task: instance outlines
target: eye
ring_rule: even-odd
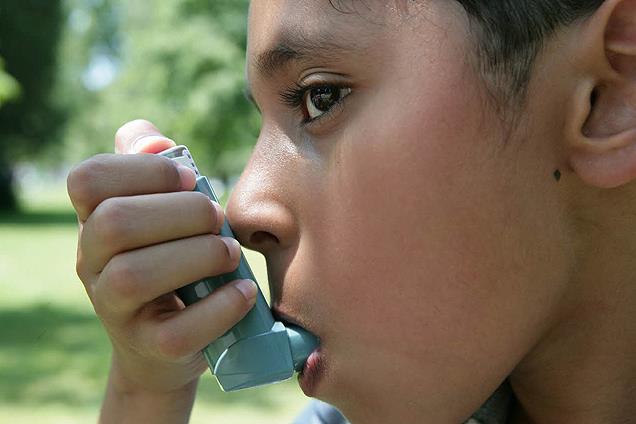
[[[307,113],[307,117],[310,121],[318,118],[329,111],[334,106],[351,93],[351,88],[345,87],[341,87],[330,85],[323,85],[307,89],[305,92],[305,96],[304,101]]]
[[[342,105],[344,99],[352,93],[352,87],[340,84],[320,82],[308,85],[303,85],[297,84],[278,93],[282,103],[301,113],[303,118],[302,125],[310,125],[335,112],[337,107]]]

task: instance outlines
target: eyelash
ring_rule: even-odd
[[[306,101],[306,97],[311,90],[323,87],[329,87],[339,89],[351,88],[349,86],[342,84],[320,82],[304,86],[294,82],[294,86],[287,89],[280,93],[280,97],[282,102],[295,110],[300,112],[303,116],[302,124],[307,125],[315,123],[328,117],[334,112],[334,109],[341,105],[345,98],[351,94],[348,94],[339,100],[327,111],[315,118],[308,118],[307,113],[304,109],[304,105]]]

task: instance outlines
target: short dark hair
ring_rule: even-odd
[[[477,41],[477,59],[476,64],[487,81],[490,91],[498,104],[503,101],[507,106],[524,100],[527,87],[535,60],[546,40],[560,28],[573,23],[578,20],[589,16],[603,4],[605,0],[456,0],[466,11],[473,25],[472,30]],[[333,7],[345,14],[348,8],[342,4],[353,4],[359,0],[329,0]],[[416,0],[397,0],[401,1],[418,1]]]
[[[525,98],[525,93],[535,60],[545,41],[561,27],[571,24],[578,20],[589,16],[603,4],[604,0],[456,0],[467,12],[474,25],[473,30],[476,34],[478,45],[478,63],[482,73],[486,74],[498,100]]]

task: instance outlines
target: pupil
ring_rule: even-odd
[[[320,87],[312,89],[311,94],[311,102],[318,110],[322,112],[326,112],[338,99],[339,91],[333,87]]]

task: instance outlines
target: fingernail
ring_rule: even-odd
[[[246,300],[246,301],[251,302],[255,299],[257,291],[257,286],[255,282],[251,280],[246,279],[244,280],[238,280],[234,282],[234,287],[238,289],[242,294]]]
[[[177,169],[179,174],[181,186],[181,190],[188,191],[193,190],[196,184],[196,176],[193,170],[183,165],[178,164]]]
[[[211,200],[212,205],[213,204],[215,211],[216,215],[216,219],[215,223],[216,223],[215,233],[216,233],[220,232],[224,222],[224,213],[223,209],[220,204],[216,202]]]
[[[177,144],[174,141],[164,136],[160,135],[143,135],[133,141],[131,148],[133,153],[157,153]]]
[[[226,246],[230,257],[233,261],[238,261],[239,258],[241,253],[240,249],[240,245],[236,239],[228,237],[221,237],[221,239]]]

